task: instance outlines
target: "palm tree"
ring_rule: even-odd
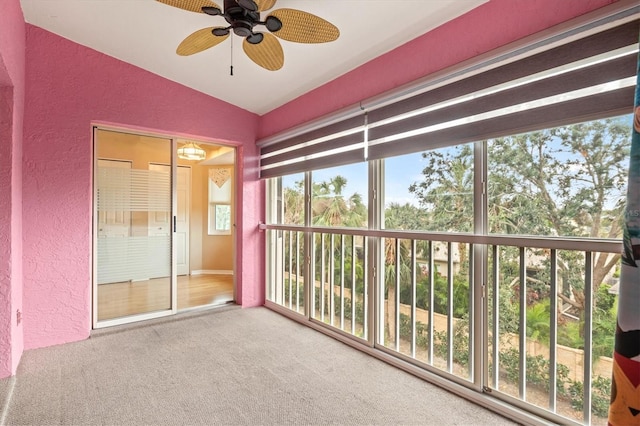
[[[283,190],[284,216],[284,223],[289,224],[304,225],[304,181],[296,181],[293,187],[285,187]]]
[[[399,274],[400,284],[411,282],[411,241],[406,239],[384,238],[384,252],[385,272],[384,279],[387,298],[385,313],[385,323],[387,327],[386,333],[390,342],[395,342],[399,336],[396,336],[396,298],[400,296],[396,291],[396,280]],[[391,204],[385,211],[385,227],[388,229],[406,229],[406,215],[402,213],[403,208],[396,204]],[[408,206],[404,210],[411,210]]]
[[[342,176],[338,175],[328,180],[313,184],[312,205],[312,222],[315,226],[338,227],[365,227],[367,222],[367,211],[360,194],[356,193],[345,199],[342,193],[347,184],[347,179]],[[319,248],[322,239],[316,239],[316,263],[324,258],[326,267],[323,276],[318,277],[322,283],[329,284],[331,276],[335,273],[328,266],[333,259],[335,264],[339,264],[342,254],[342,243],[340,238],[334,239],[332,244],[330,235],[324,235],[324,251]],[[351,251],[345,249],[345,262],[356,266],[356,259],[350,259]],[[332,297],[333,289],[328,289],[322,297]],[[355,294],[356,283],[352,283],[352,294]],[[333,246],[333,252],[330,251]]]

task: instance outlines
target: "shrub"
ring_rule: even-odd
[[[549,390],[549,385],[551,381],[549,375],[549,361],[541,355],[534,356],[530,355],[526,355],[526,383],[538,386],[548,392]],[[500,353],[500,364],[505,370],[507,380],[517,384],[520,376],[520,365],[519,350],[515,348],[511,348]],[[557,364],[556,369],[556,390],[559,395],[566,395],[566,385],[570,383],[569,372],[569,368],[562,364]]]
[[[592,381],[592,403],[591,410],[592,414],[598,417],[607,418],[610,404],[611,392],[611,379],[600,376],[595,376]],[[582,410],[584,402],[584,391],[583,382],[572,380],[568,390],[569,395],[572,407],[577,410]]]

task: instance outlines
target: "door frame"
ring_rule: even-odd
[[[96,153],[96,134],[98,130],[167,139],[171,141],[171,215],[174,219],[177,215],[177,169],[178,165],[177,150],[179,136],[157,132],[122,127],[94,122],[91,124],[92,130],[92,216],[92,251],[90,255],[92,268],[91,279],[91,309],[92,329],[97,329],[174,315],[178,313],[207,307],[206,305],[178,311],[177,258],[173,220],[171,222],[171,273],[170,277],[171,295],[170,309],[133,315],[106,320],[98,321],[97,272],[97,197],[95,185],[98,161]],[[221,143],[217,141],[195,137],[202,144],[228,147],[234,149],[233,180],[232,201],[234,208],[232,219],[232,259],[233,281],[233,300],[237,302],[239,291],[237,274],[240,269],[238,254],[239,238],[238,228],[241,221],[241,208],[238,204],[239,192],[242,188],[241,177],[240,157],[243,151],[241,145]],[[193,186],[192,177],[190,173],[190,190]]]

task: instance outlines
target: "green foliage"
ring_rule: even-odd
[[[304,306],[305,290],[304,283],[300,282],[297,288],[295,280],[284,279],[284,299],[286,306],[289,306],[289,300],[291,296],[291,304],[295,311],[296,301],[299,300],[300,307]]]
[[[577,410],[582,410],[583,402],[583,382],[570,379],[570,370],[566,365],[560,363],[556,364],[556,392],[559,397],[568,399],[572,407]],[[540,354],[535,356],[526,354],[526,385],[537,387],[548,393],[551,380],[549,375],[550,367],[549,360]],[[592,413],[596,416],[606,418],[610,401],[611,380],[600,376],[595,376],[592,383]],[[467,368],[469,361],[469,347],[468,320],[457,320],[454,326],[453,349],[453,362]],[[514,384],[519,383],[521,373],[519,352],[518,348],[509,348],[501,351],[499,355],[501,369],[504,373],[507,381]],[[442,331],[434,331],[433,347],[435,356],[445,359],[448,357],[448,350],[447,333]],[[429,330],[427,325],[416,321],[416,345],[425,350],[429,347]],[[411,317],[400,313],[400,338],[407,340],[411,339]]]
[[[367,218],[367,211],[360,194],[355,193],[350,196],[345,198],[342,192],[347,183],[347,179],[342,176],[338,175],[329,180],[320,182],[314,182],[312,190],[312,224],[319,226],[344,227],[365,227]]]
[[[312,192],[312,223],[319,226],[352,227],[365,227],[367,218],[367,210],[361,194],[355,193],[350,196],[346,197],[341,193],[347,184],[347,179],[340,175],[338,175],[328,180],[313,183]],[[283,188],[284,217],[282,223],[304,225],[304,181],[296,181],[292,187]]]
[[[408,203],[402,205],[398,203],[389,203],[385,209],[385,229],[394,230],[422,230],[427,229],[428,223],[428,216],[424,210]]]
[[[304,225],[304,181],[296,181],[293,187],[283,187],[284,213],[283,223],[287,224]]]
[[[345,295],[344,300],[344,318],[351,321],[353,312],[351,298]],[[355,310],[356,318],[356,322],[360,324],[364,324],[364,307],[362,301],[356,301]],[[340,295],[338,294],[334,294],[334,315],[339,317],[342,309]],[[321,292],[319,288],[316,288],[315,296],[314,299],[316,312],[321,312]],[[330,292],[329,285],[325,289],[325,295],[324,312],[326,316],[330,315],[330,304],[326,297]],[[287,306],[288,304],[290,291],[289,290],[289,280],[285,280],[284,293],[284,299]],[[305,289],[304,284],[300,283],[299,290],[300,304],[303,305],[304,301]],[[297,295],[295,282],[292,282],[292,288],[291,295],[293,299],[291,304],[295,306],[295,302]]]
[[[469,365],[469,324],[467,319],[457,320],[454,326],[453,343],[453,353],[452,355],[454,363],[465,367]],[[448,357],[448,348],[447,333],[443,331],[434,331],[434,337],[433,341],[434,355],[444,359]],[[416,345],[425,350],[429,347],[429,326],[419,321],[416,324]],[[410,340],[412,331],[411,322],[411,317],[400,312],[400,339]]]
[[[489,140],[488,168],[489,220],[492,233],[581,236],[620,236],[619,218],[622,206],[617,204],[614,211],[606,210],[624,190],[626,183],[630,128],[627,123],[614,119],[606,119]],[[467,144],[451,148],[424,152],[423,157],[426,163],[421,180],[411,184],[409,189],[418,199],[422,208],[429,213],[429,230],[471,232],[473,212],[473,147]]]
[[[550,300],[547,299],[528,307],[527,306],[526,317],[527,336],[535,340],[548,344],[550,335]]]
[[[614,294],[609,293],[611,286],[607,284],[602,284],[598,289],[595,296],[595,304],[598,309],[605,311],[611,311],[616,308],[614,308],[618,297]]]
[[[630,127],[626,120],[605,119],[495,139],[488,141],[488,213],[490,233],[503,234],[620,238],[623,202],[627,178]],[[471,232],[473,212],[473,151],[470,144],[430,151],[422,154],[426,165],[421,179],[411,184],[409,190],[415,195],[426,215],[429,224],[425,230]],[[559,275],[565,297],[572,297],[572,291],[582,291],[584,281],[582,273],[583,253],[564,251],[558,257]],[[607,254],[595,253],[593,277],[594,289],[598,288],[615,264],[616,257],[607,260]],[[538,282],[526,282],[531,289],[526,296],[529,304],[544,298],[548,292],[548,281],[540,277]],[[502,282],[509,282],[517,276],[517,262],[507,260],[501,267]],[[576,298],[576,315],[582,317],[581,299]]]
[[[454,326],[452,349],[452,354],[453,362],[464,367],[469,366],[469,323],[467,319],[457,320]],[[434,331],[434,354],[442,358],[446,358],[448,355],[448,351],[447,332],[442,332]]]
[[[549,375],[549,361],[541,355],[534,356],[526,354],[526,383],[539,387],[548,392],[551,381]],[[508,381],[514,383],[518,383],[521,374],[519,352],[517,348],[510,348],[500,352],[500,365],[504,370]],[[562,364],[557,364],[556,369],[556,381],[557,393],[560,395],[566,395],[566,388],[572,381],[569,377],[569,368]]]
[[[603,418],[607,418],[610,404],[611,394],[611,379],[600,376],[596,376],[592,379],[591,394],[591,413],[596,416]],[[582,381],[571,381],[568,391],[571,405],[575,410],[582,410],[584,402],[584,386]]]
[[[601,232],[609,232],[603,226],[603,219],[611,214],[605,210],[610,202],[619,194],[623,193],[626,182],[630,130],[628,125],[616,119],[605,119],[491,140],[489,151],[489,193],[491,200],[492,216],[502,220],[490,219],[493,232],[501,232],[525,234],[581,236],[604,236]],[[620,211],[622,205],[615,208]]]
[[[592,322],[593,326],[592,331],[592,358],[595,362],[601,356],[611,357],[613,352],[615,337],[615,332],[617,317],[615,306],[607,311],[598,308],[594,309]],[[584,349],[584,340],[583,331],[584,325],[583,321],[568,321],[563,326],[558,328],[558,344],[577,349]]]
[[[595,309],[593,314],[592,351],[594,361],[601,356],[612,357],[615,343],[615,333],[617,321],[617,305],[614,305],[607,310],[598,308]]]
[[[423,176],[421,181],[412,183],[409,187],[409,191],[415,195],[419,201],[422,209],[429,214],[428,221],[425,225],[425,230],[438,231],[471,232],[473,223],[473,169],[473,152],[472,145],[468,144],[451,148],[452,154],[442,150],[436,150],[423,153],[423,159],[427,164],[422,172]]]
[[[456,318],[461,318],[469,313],[469,286],[468,277],[458,274],[454,276],[453,287],[453,316]],[[442,314],[448,314],[448,296],[449,286],[447,278],[438,273],[434,273],[434,312]],[[416,283],[416,306],[421,309],[429,310],[429,294],[430,290],[429,281],[429,277],[421,275]],[[412,301],[411,285],[409,283],[400,286],[400,303],[408,305],[411,305]],[[394,283],[389,285],[395,285]]]
[[[467,275],[458,274],[454,276],[453,285],[453,314],[454,318],[462,318],[468,315],[469,311],[469,281]],[[435,279],[434,298],[434,312],[445,314],[447,313],[448,291],[448,283],[446,279],[439,274],[435,275],[440,278]]]
[[[356,301],[355,309],[356,319],[356,323],[364,324],[364,310],[363,305],[360,301]],[[350,298],[346,297],[344,299],[344,319],[351,320],[353,316],[352,303]],[[334,313],[337,317],[341,315],[341,311],[340,296],[335,294],[334,299]]]
[[[500,334],[511,333],[517,333],[519,329],[519,303],[512,287],[505,287],[500,289],[499,298],[499,330]],[[490,315],[494,315],[492,311]]]
[[[566,321],[563,326],[558,328],[558,332],[557,339],[558,344],[576,349],[584,349],[584,339],[582,333],[582,324],[578,321]]]
[[[568,399],[572,407],[577,410],[583,410],[584,385],[582,381],[575,381],[569,377],[569,368],[561,363],[556,365],[556,378],[557,394]],[[549,369],[549,361],[540,355],[534,356],[526,355],[526,384],[537,386],[548,393],[550,384]],[[611,379],[599,376],[595,376],[592,381],[592,414],[606,419],[610,403]],[[505,372],[508,381],[518,384],[520,373],[518,349],[512,348],[500,353],[500,362]]]

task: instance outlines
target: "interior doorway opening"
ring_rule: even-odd
[[[164,137],[137,134],[118,130],[94,128],[94,229],[93,320],[94,328],[120,324],[168,315],[185,310],[234,302],[235,190],[235,149],[231,147]],[[196,146],[198,153],[183,149]]]

